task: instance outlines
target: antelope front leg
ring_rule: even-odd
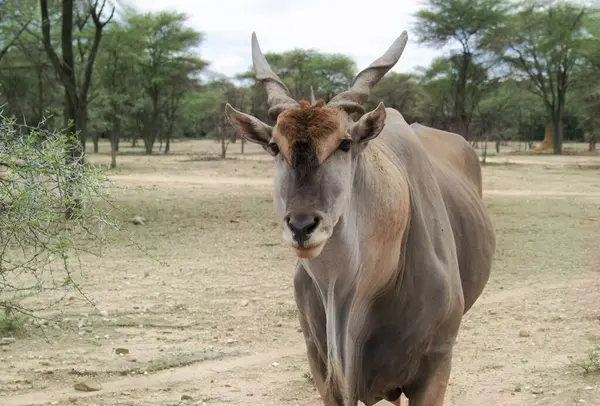
[[[414,391],[412,395],[409,399],[409,406],[443,406],[445,394],[450,375],[451,367],[451,355],[447,358],[442,360],[436,365],[435,369]]]

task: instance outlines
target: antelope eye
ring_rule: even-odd
[[[348,139],[343,139],[339,145],[339,149],[345,152],[348,152],[353,142],[352,140]]]
[[[274,142],[270,142],[267,146],[266,148],[270,155],[275,156],[279,153],[279,149],[278,145]]]

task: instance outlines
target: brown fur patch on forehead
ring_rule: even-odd
[[[292,156],[297,152],[303,156],[299,161],[305,161],[308,151],[313,151],[317,158],[317,162],[322,162],[330,155],[332,148],[337,146],[345,134],[342,124],[341,112],[337,109],[325,106],[324,100],[319,100],[313,105],[304,100],[300,100],[300,107],[282,112],[279,117],[274,134],[274,140],[278,143],[280,150],[286,159],[292,164],[298,160]]]

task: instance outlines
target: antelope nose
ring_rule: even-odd
[[[319,224],[320,220],[318,216],[306,214],[291,214],[285,217],[286,223],[293,235],[294,240],[301,244],[308,240],[313,232],[316,230]]]

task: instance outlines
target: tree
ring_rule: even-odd
[[[203,34],[192,29],[184,27],[186,17],[183,13],[165,12],[160,13],[130,14],[127,20],[127,26],[135,39],[135,46],[142,52],[136,53],[136,76],[143,91],[143,97],[138,105],[136,114],[147,154],[151,154],[156,139],[169,129],[171,123],[182,99],[182,89],[193,84],[192,75],[200,72],[208,64],[193,53],[192,49],[198,46],[203,39]],[[163,116],[167,111],[167,117]]]
[[[452,85],[453,105],[452,115],[459,126],[458,130],[464,137],[469,138],[469,125],[479,100],[475,95],[476,91],[486,77],[484,66],[477,63],[479,44],[486,34],[503,20],[507,7],[505,1],[491,0],[428,0],[426,8],[416,12],[416,19],[415,30],[421,43],[437,47],[459,44],[459,51],[452,51],[449,59],[451,67],[455,72]]]
[[[538,2],[528,2],[523,4],[489,35],[486,44],[503,61],[516,72],[524,75],[529,79],[531,91],[542,100],[552,125],[552,137],[554,153],[559,155],[562,151],[563,131],[567,91],[571,85],[571,78],[581,60],[579,49],[581,39],[584,35],[583,22],[587,11],[586,8],[565,2],[556,3]]]
[[[133,41],[131,33],[122,24],[114,23],[106,30],[103,48],[99,54],[99,68],[97,72],[99,95],[97,102],[100,117],[102,122],[98,125],[99,130],[107,134],[111,147],[111,168],[116,168],[116,159],[123,128],[123,123],[126,119],[127,112],[134,107],[136,97],[141,93],[136,87],[135,72],[135,59],[131,56],[138,50],[132,45]]]
[[[72,130],[79,133],[79,141],[70,148],[73,159],[83,163],[82,157],[85,153],[85,142],[87,137],[88,95],[91,83],[95,59],[97,55],[103,30],[113,17],[115,10],[114,6],[107,19],[101,20],[107,0],[102,0],[101,4],[97,0],[93,3],[75,4],[73,0],[62,0],[62,7],[61,52],[59,57],[52,44],[51,37],[51,23],[48,10],[48,0],[40,0],[43,43],[46,52],[64,88],[65,96],[65,113],[64,118],[66,127],[70,127],[73,123]],[[74,9],[77,4],[77,12],[76,17],[84,22],[77,25],[81,32],[85,28],[87,19],[91,17],[94,27],[94,34],[91,45],[85,58],[86,62],[82,79],[78,80],[73,47]]]

